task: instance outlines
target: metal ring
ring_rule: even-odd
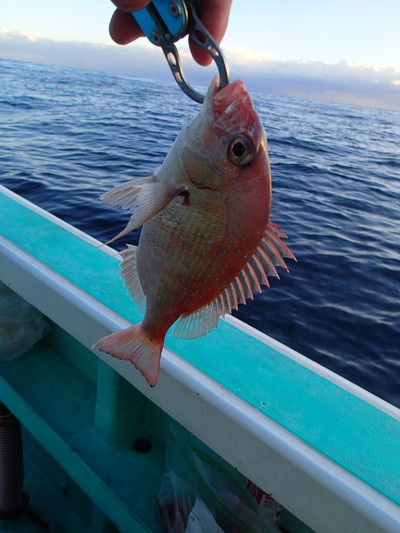
[[[219,86],[221,88],[229,84],[229,70],[226,64],[222,51],[211,35],[200,21],[195,11],[192,9],[191,13],[194,23],[189,34],[192,39],[197,44],[209,54],[215,62],[217,66],[220,80]],[[203,103],[205,96],[201,94],[190,86],[186,80],[183,71],[178,51],[172,42],[165,42],[162,47],[165,56],[175,79],[182,91],[195,101],[199,103]]]

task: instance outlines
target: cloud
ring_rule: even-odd
[[[243,63],[241,53],[232,52],[228,49],[226,53],[233,74],[249,80],[246,84],[250,90],[294,97],[383,108],[396,110],[400,110],[400,71],[390,66],[382,65],[370,65],[352,62],[344,59],[336,63],[323,62],[310,59],[298,61],[282,61],[275,58],[249,58]]]
[[[388,65],[369,65],[352,62],[344,59],[336,64],[308,59],[297,61],[283,61],[273,56],[253,52],[237,47],[224,48],[233,79],[239,77],[243,78],[249,90],[258,92],[326,101],[400,110],[400,71]],[[0,30],[0,57],[4,58],[96,70],[117,74],[160,79],[171,80],[171,74],[161,50],[144,40],[125,47],[111,43],[97,44],[79,41],[63,42],[38,38],[23,33]],[[187,50],[183,46],[181,57],[187,79],[193,84],[207,85],[216,67],[203,68],[196,65]]]
[[[24,33],[0,30],[0,57],[17,60],[38,62],[48,64],[103,71],[118,74],[138,76],[149,76],[153,77],[157,70],[167,65],[162,55],[155,47],[143,43],[139,46],[122,47],[111,43],[98,44],[80,41],[57,41],[34,37]]]

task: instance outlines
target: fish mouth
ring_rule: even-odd
[[[219,87],[219,80],[218,76],[214,76],[210,85],[207,96],[214,114],[229,113],[230,109],[239,105],[253,108],[250,98],[242,80],[238,79],[227,85],[222,88]]]
[[[254,108],[250,96],[247,91],[242,80],[238,79],[220,89],[219,87],[219,77],[215,76],[210,85],[205,103],[206,108],[211,114],[213,122],[215,128],[225,132],[229,131],[232,135],[240,131],[251,131],[257,138],[258,142],[262,136],[260,123],[257,114]]]

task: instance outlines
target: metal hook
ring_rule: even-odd
[[[132,14],[147,37],[152,43],[162,48],[174,78],[183,92],[198,103],[204,102],[204,96],[190,86],[184,75],[178,51],[174,44],[178,40],[189,33],[191,39],[210,55],[217,65],[220,79],[220,89],[229,83],[229,71],[222,52],[219,46],[201,22],[192,3],[181,0],[168,1],[164,0],[154,0],[145,8]]]

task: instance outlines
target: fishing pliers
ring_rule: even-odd
[[[132,13],[139,26],[151,43],[162,48],[167,61],[175,79],[182,91],[195,101],[200,103],[204,102],[204,96],[192,88],[185,79],[178,51],[174,43],[183,37],[187,35],[210,55],[217,65],[220,79],[220,88],[229,84],[229,72],[222,52],[219,46],[201,22],[197,14],[193,0],[153,0],[146,8]]]

